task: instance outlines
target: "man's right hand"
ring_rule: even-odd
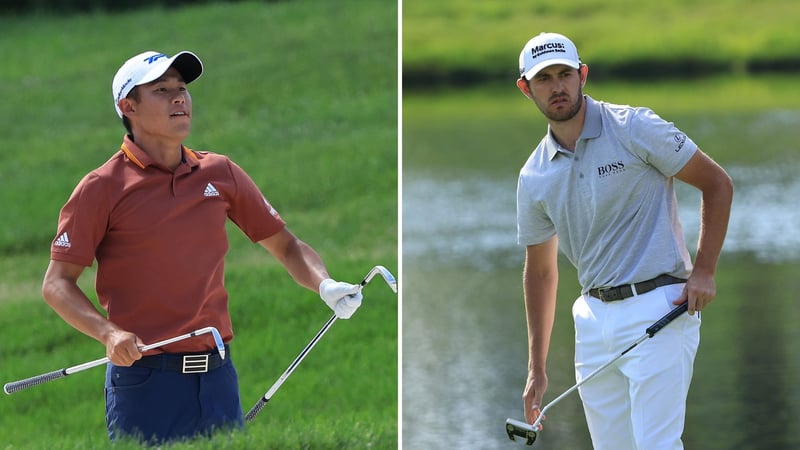
[[[106,350],[106,355],[112,364],[125,367],[130,366],[137,360],[143,357],[139,348],[145,346],[135,334],[121,330],[111,332],[105,340]]]
[[[526,385],[523,395],[525,417],[529,424],[533,424],[541,413],[541,406],[543,395],[547,388],[548,382],[546,374],[544,372],[537,374],[529,373],[528,379]]]

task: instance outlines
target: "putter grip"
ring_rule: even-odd
[[[255,417],[264,407],[268,401],[261,398],[250,410],[245,416],[245,420],[248,422],[252,421]]]
[[[646,334],[650,337],[652,337],[665,326],[675,319],[688,310],[688,301],[671,310],[668,314],[667,314],[648,328],[646,330]]]
[[[55,371],[39,375],[25,379],[5,384],[3,389],[5,393],[9,395],[19,391],[67,376],[66,369],[60,369]]]

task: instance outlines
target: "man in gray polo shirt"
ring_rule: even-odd
[[[527,247],[523,281],[529,340],[528,378],[523,396],[526,418],[532,424],[538,415],[547,384],[546,361],[554,318],[558,277],[557,256],[559,249],[577,269],[582,291],[572,307],[576,333],[575,366],[578,381],[618,354],[639,337],[646,328],[677,305],[688,301],[688,314],[677,319],[646,344],[637,347],[579,389],[594,449],[681,449],[686,400],[699,339],[700,313],[715,297],[714,275],[727,228],[733,189],[731,178],[686,135],[650,110],[595,101],[582,93],[589,67],[581,63],[575,44],[561,34],[543,33],[528,41],[520,55],[519,89],[536,104],[549,123],[548,131],[520,171],[517,193],[518,243]],[[694,266],[684,242],[674,189],[675,178],[702,191],[700,234]]]

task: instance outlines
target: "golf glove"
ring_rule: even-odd
[[[360,306],[362,301],[361,286],[342,282],[338,282],[332,279],[325,279],[320,283],[319,288],[320,297],[334,312],[337,317],[343,319],[349,319]]]

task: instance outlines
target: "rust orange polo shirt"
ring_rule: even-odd
[[[209,326],[216,326],[226,343],[234,337],[228,307],[228,295],[224,286],[224,259],[229,247],[226,230],[226,220],[231,219],[253,243],[269,237],[284,229],[285,223],[246,173],[226,156],[183,148],[183,161],[173,172],[157,164],[126,135],[120,152],[81,180],[60,213],[57,233],[51,248],[51,259],[89,267],[97,260],[96,290],[99,302],[111,321],[140,337],[146,345]],[[208,334],[171,344],[160,350],[168,352],[197,352],[215,348],[213,337]]]

